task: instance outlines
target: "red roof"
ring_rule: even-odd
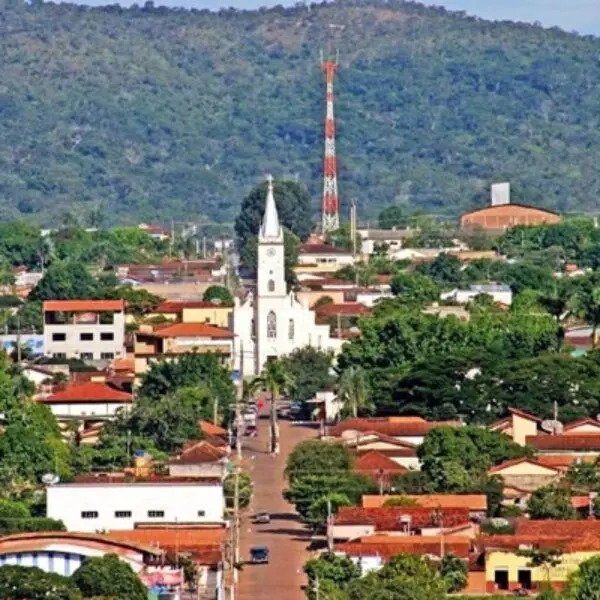
[[[85,383],[71,384],[64,388],[45,398],[39,400],[44,403],[61,403],[84,402],[116,402],[127,403],[132,401],[132,395],[128,393],[118,390],[105,383],[89,381]]]
[[[180,484],[205,485],[212,486],[222,484],[221,478],[211,477],[179,477],[152,475],[153,476],[134,478],[123,472],[116,473],[112,473],[76,476],[71,482],[60,484],[61,485],[128,485],[151,484],[167,485]]]
[[[526,436],[526,443],[538,450],[560,450],[581,451],[585,450],[592,451],[600,451],[600,433],[572,433],[565,435],[548,435]]]
[[[183,311],[183,309],[202,309],[227,308],[227,304],[220,304],[208,301],[180,301],[162,301],[154,312],[161,313],[179,313]]]
[[[431,508],[415,506],[403,506],[372,508],[352,507],[339,507],[334,519],[334,525],[362,525],[369,524],[374,525],[377,531],[400,531],[406,529],[406,525],[401,522],[401,516],[411,516],[410,530],[435,527],[440,526]],[[469,524],[469,508],[463,507],[461,508],[445,508],[441,510],[444,529]]]
[[[571,536],[581,536],[587,533],[591,533],[600,537],[600,520],[552,520],[548,519],[540,520],[532,520],[525,518],[517,518],[515,522],[516,533],[520,535],[525,535],[540,536],[544,535]]]
[[[173,323],[175,324],[158,327],[152,333],[152,335],[165,338],[180,337],[204,337],[214,339],[229,339],[233,338],[233,334],[230,330],[205,323]]]
[[[527,463],[535,465],[556,471],[558,474],[558,469],[551,465],[542,463],[536,459],[525,457],[521,458],[515,459],[505,461],[498,465],[494,466],[489,469],[488,473],[495,473],[503,470],[509,467],[520,464]]]
[[[208,436],[228,436],[228,431],[214,424],[204,420],[200,420],[198,424],[201,430]]]
[[[121,299],[119,300],[52,300],[43,302],[43,311],[49,311],[80,312],[124,311],[125,307],[125,301]]]
[[[537,422],[541,422],[542,420],[534,415],[525,411],[515,408],[509,407],[508,410],[511,414],[519,416],[525,419]]]
[[[391,495],[387,496],[373,495],[362,495],[362,506],[366,508],[376,507],[380,507],[384,505],[386,501],[395,498],[407,498],[415,501],[419,506],[431,509],[448,508],[466,508],[470,511],[478,512],[487,510],[487,496],[478,494],[474,495],[464,494],[425,494],[421,495]]]
[[[350,251],[338,248],[328,244],[320,243],[307,243],[301,244],[298,248],[298,254],[313,254],[317,255],[326,254],[338,254],[351,255]]]
[[[572,430],[584,425],[591,425],[596,428],[598,433],[600,433],[600,422],[595,419],[588,417],[575,420],[564,425],[563,433],[572,435],[569,432]],[[592,431],[588,433],[593,433]]]
[[[351,303],[331,303],[325,304],[315,307],[314,311],[318,316],[341,315],[350,315],[350,316],[371,314],[371,310],[361,303],[355,302]]]
[[[205,441],[199,441],[185,447],[181,454],[170,461],[170,464],[175,465],[179,464],[192,465],[206,463],[212,463],[222,461],[227,455],[227,451],[216,447]]]
[[[330,428],[330,435],[334,437],[340,437],[344,431],[353,430],[364,432],[375,432],[380,433],[394,437],[408,436],[423,436],[432,429],[443,426],[458,427],[462,425],[460,422],[429,422],[419,417],[376,417],[372,418],[350,418],[344,420]]]
[[[593,534],[585,534],[577,536],[572,534],[559,534],[552,530],[551,528],[555,522],[549,520],[546,524],[550,529],[546,529],[544,534],[527,534],[480,536],[477,540],[477,544],[488,550],[492,549],[505,550],[516,550],[520,549],[524,546],[529,546],[539,549],[559,549],[565,552],[590,551],[600,550],[600,536]],[[582,521],[582,523],[587,523],[587,521]],[[572,524],[577,521],[571,521]]]
[[[343,552],[350,556],[379,556],[387,561],[394,556],[403,553],[440,556],[443,546],[446,552],[462,558],[468,558],[470,543],[466,537],[460,536],[405,536],[386,536],[379,535],[363,538],[354,542],[335,544],[335,552]]]
[[[571,455],[541,455],[536,458],[537,462],[543,465],[553,467],[562,470],[566,470],[579,459],[585,462],[596,462],[596,456],[582,457]]]
[[[354,471],[363,473],[372,471],[397,473],[409,471],[408,469],[382,454],[377,451],[369,451],[358,458],[355,462],[353,466]]]

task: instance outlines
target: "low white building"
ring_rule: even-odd
[[[512,302],[513,295],[510,286],[499,284],[474,284],[465,289],[456,289],[446,293],[442,293],[440,297],[443,300],[449,300],[459,304],[467,304],[477,296],[483,294],[491,296],[494,302],[510,306]]]
[[[61,483],[47,487],[47,517],[62,520],[68,531],[90,532],[133,529],[140,524],[165,525],[177,523],[194,525],[224,523],[225,501],[222,482],[219,478],[199,479],[184,477],[153,477],[129,480],[122,474],[79,476],[71,483]]]
[[[367,228],[358,230],[357,232],[361,240],[361,253],[369,255],[374,254],[377,247],[383,246],[386,250],[386,254],[391,254],[399,250],[403,247],[403,241],[415,233],[415,230],[407,229],[375,229]]]

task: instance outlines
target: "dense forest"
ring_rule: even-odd
[[[600,152],[600,40],[532,25],[489,22],[410,2],[340,0],[334,3],[247,11],[225,10],[217,12],[155,8],[151,2],[127,10],[116,6],[97,8],[19,0],[0,0],[0,217],[4,219],[25,218],[46,224],[59,224],[68,215],[93,224],[170,219],[230,224],[245,194],[268,170],[277,177],[297,178],[306,184],[317,207],[321,182],[324,85],[319,66],[319,48],[340,48],[340,64],[336,88],[340,191],[344,207],[354,198],[365,220],[390,203],[449,216],[486,202],[489,183],[509,178],[515,201],[532,202],[565,212],[595,211],[600,197],[600,176],[596,158]]]

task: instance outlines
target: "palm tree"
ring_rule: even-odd
[[[564,319],[568,316],[573,305],[573,293],[570,287],[562,281],[556,281],[552,289],[541,295],[538,300],[539,304],[553,316],[559,326],[559,332],[558,351],[560,351],[564,337],[564,329],[561,324]]]
[[[275,359],[267,362],[260,376],[253,384],[260,387],[269,393],[270,407],[270,451],[278,455],[279,449],[279,436],[277,418],[276,402],[283,393],[288,392],[294,387],[294,379],[287,367],[286,363],[279,359]]]
[[[595,349],[597,344],[597,331],[600,324],[600,286],[597,286],[588,291],[580,292],[576,298],[576,307],[579,314],[592,328],[592,348]]]
[[[372,404],[368,397],[368,385],[365,372],[362,368],[353,366],[343,371],[338,380],[337,389],[337,393],[338,399],[342,401],[342,412],[357,417],[359,411],[367,410],[371,408]]]

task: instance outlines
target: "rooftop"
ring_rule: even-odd
[[[219,426],[204,420],[200,420],[199,425],[200,429],[208,436],[227,436],[228,434],[227,430]]]
[[[188,465],[207,463],[212,463],[221,461],[227,457],[227,451],[216,447],[204,440],[186,446],[179,456],[174,457],[170,460],[170,464],[175,465],[179,464]]]
[[[363,454],[354,462],[353,469],[358,472],[375,471],[392,472],[399,473],[408,471],[405,467],[397,463],[387,456],[377,451],[370,451],[364,454]]]
[[[43,311],[82,312],[124,311],[125,307],[125,300],[50,300],[43,302]]]
[[[301,256],[303,254],[320,255],[352,255],[351,251],[342,249],[328,244],[315,242],[313,243],[307,243],[301,244],[298,248],[298,252]]]
[[[314,308],[315,313],[320,316],[339,315],[349,315],[351,316],[371,314],[371,311],[368,307],[361,303],[355,302],[351,302],[347,303],[329,303],[320,305]]]
[[[352,542],[336,544],[335,552],[343,552],[351,556],[379,556],[385,560],[401,553],[423,554],[439,556],[443,547],[445,552],[450,552],[461,558],[468,558],[470,543],[466,537],[460,536],[387,536],[377,535],[363,538]]]
[[[600,520],[552,520],[548,519],[544,520],[532,520],[525,518],[519,518],[515,520],[515,527],[517,535],[530,535],[537,536],[550,534],[560,536],[580,536],[589,533],[600,536]]]
[[[132,395],[126,392],[120,391],[105,383],[88,381],[88,382],[68,385],[45,398],[40,398],[39,401],[47,404],[58,403],[87,402],[115,402],[128,403],[132,402]]]
[[[550,529],[546,529],[545,534],[528,534],[481,536],[477,539],[477,545],[489,550],[493,549],[502,550],[519,550],[525,547],[529,547],[539,549],[559,549],[565,552],[574,552],[593,551],[600,550],[600,536],[593,534],[585,534],[577,536],[572,534],[559,534],[551,529],[554,522],[550,520],[547,524]]]
[[[564,425],[563,432],[565,434],[573,435],[570,432],[579,428],[583,426],[590,426],[597,429],[600,434],[600,421],[597,420],[590,417],[585,417],[570,422]]]
[[[175,323],[173,324],[158,327],[149,335],[166,338],[181,337],[202,337],[214,339],[232,339],[234,336],[230,330],[205,323]]]
[[[349,418],[342,421],[330,428],[330,435],[334,437],[340,437],[344,431],[377,432],[393,437],[408,436],[423,436],[432,429],[443,426],[456,427],[463,426],[460,422],[451,421],[443,422],[430,422],[418,417],[374,417],[372,418]]]
[[[407,529],[406,524],[401,521],[404,516],[410,517],[410,529],[417,529],[435,527],[440,526],[435,513],[429,507],[415,506],[397,506],[393,507],[366,508],[362,507],[340,507],[334,518],[334,525],[356,525],[373,524],[377,531],[399,531]],[[469,509],[465,507],[459,508],[442,508],[443,528],[450,528],[469,523]]]
[[[221,478],[197,477],[177,477],[153,475],[152,476],[135,478],[128,474],[121,472],[116,473],[100,473],[92,475],[82,475],[74,477],[71,482],[57,484],[55,487],[64,486],[87,485],[182,485],[209,486],[222,485]]]
[[[539,435],[526,437],[526,443],[538,450],[550,450],[591,451],[600,451],[600,433],[569,433],[565,435]]]
[[[500,464],[494,466],[489,469],[488,473],[497,473],[515,465],[526,464],[526,463],[535,466],[542,467],[546,469],[554,471],[558,473],[559,470],[553,466],[541,462],[536,459],[525,457],[522,458],[509,460],[504,461]]]
[[[205,301],[184,300],[178,301],[172,300],[168,300],[160,303],[154,312],[161,313],[179,313],[183,311],[183,309],[207,309],[230,308],[227,304],[220,304],[215,302]]]
[[[377,507],[383,506],[386,501],[395,498],[407,498],[416,502],[419,506],[431,509],[446,508],[466,508],[470,511],[487,511],[487,498],[485,495],[451,494],[432,494],[428,495],[390,495],[386,496],[374,495],[362,495],[362,506],[366,508]]]

